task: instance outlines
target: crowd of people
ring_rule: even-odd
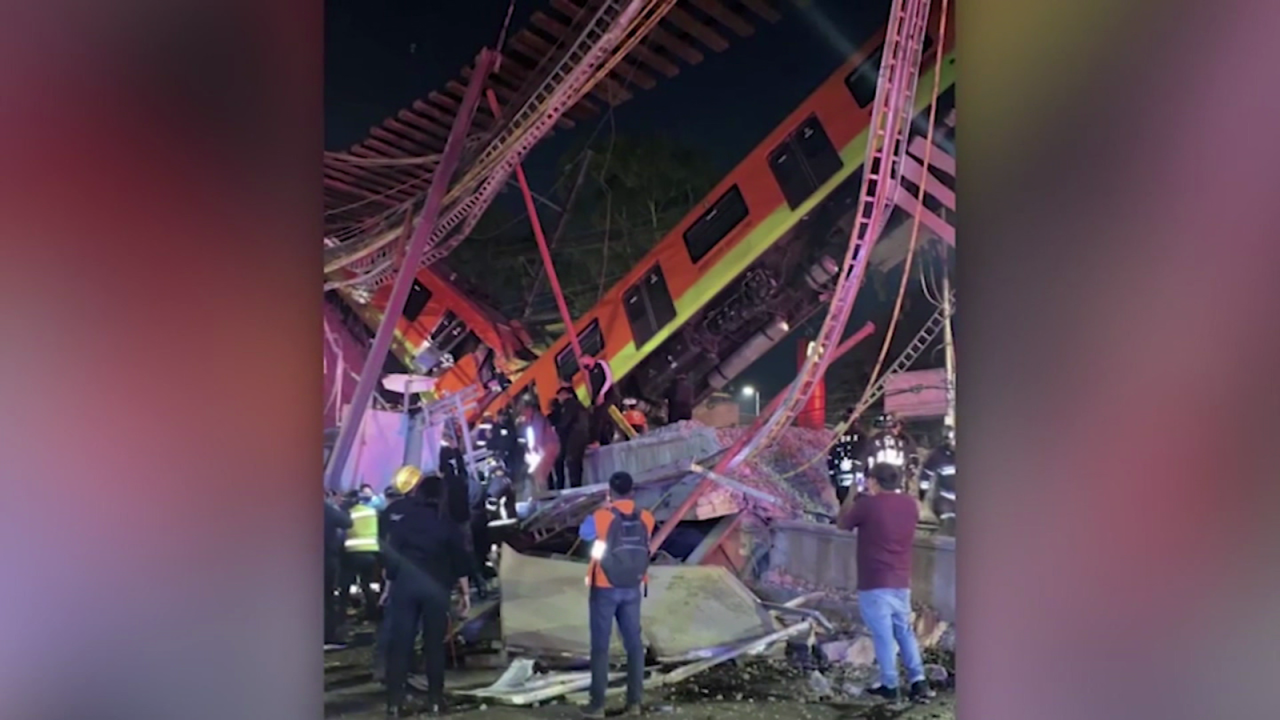
[[[443,685],[447,628],[452,614],[467,615],[473,595],[482,599],[487,592],[488,517],[463,468],[460,452],[447,446],[441,452],[438,474],[426,474],[412,465],[399,469],[382,495],[366,484],[355,492],[325,496],[325,542],[324,641],[326,650],[346,648],[352,606],[351,587],[360,588],[359,617],[376,625],[373,675],[386,684],[388,716],[404,714],[407,681],[417,639],[422,636],[422,666],[426,674],[428,710],[436,714],[444,711]]]
[[[907,431],[901,419],[891,414],[882,414],[873,421],[871,431],[867,432],[855,423],[832,448],[828,456],[828,470],[839,500],[842,505],[848,496],[865,490],[868,469],[882,463],[896,468],[902,476],[906,491],[915,495],[934,520],[947,527],[952,527],[955,519],[956,483],[954,433],[950,427],[944,428],[943,437],[923,455],[917,443]]]
[[[530,390],[522,401],[520,413],[528,435],[527,444],[539,450],[530,454],[527,463],[537,490],[560,490],[582,487],[586,453],[589,448],[610,444],[619,440],[622,430],[612,416],[616,409],[634,435],[643,435],[649,428],[653,417],[667,424],[692,419],[696,391],[686,375],[675,376],[659,406],[652,406],[636,398],[622,397],[613,381],[612,371],[606,361],[584,355],[583,362],[591,388],[589,407],[582,402],[571,383],[565,382],[558,389],[547,413],[543,413],[535,391]]]
[[[347,494],[325,496],[325,649],[345,647],[351,610],[358,606],[358,617],[375,624],[374,676],[386,684],[387,717],[408,715],[407,684],[419,636],[423,650],[416,664],[426,676],[426,711],[437,714],[445,712],[444,683],[448,630],[454,617],[469,612],[473,595],[482,596],[493,571],[489,568],[488,507],[495,487],[507,501],[514,495],[508,482],[479,487],[455,443],[442,448],[437,473],[427,474],[412,466],[399,469],[382,495],[369,485]],[[911,623],[910,580],[913,542],[921,514],[920,482],[949,487],[954,501],[954,451],[949,439],[918,468],[911,463],[916,448],[897,420],[884,415],[877,423],[875,435],[856,440],[857,480],[845,485],[837,527],[857,533],[858,608],[873,640],[881,681],[868,692],[877,697],[925,702],[931,695]],[[609,478],[606,500],[580,524],[578,535],[590,554],[587,566],[591,684],[585,718],[604,718],[610,640],[616,624],[627,656],[626,713],[640,714],[645,663],[640,607],[646,594],[655,517],[635,503],[633,477],[620,471]],[[522,458],[529,476],[556,489],[582,485],[583,456],[590,445],[614,443],[616,426],[610,407],[635,408],[618,398],[606,363],[589,361],[585,364],[601,384],[588,409],[568,385],[560,388],[549,413],[543,414],[535,399],[518,406],[526,443],[521,459],[514,416],[486,425],[490,432],[485,443],[497,462],[511,471]],[[686,378],[677,378],[666,397],[666,422],[691,419],[694,393]],[[837,482],[848,466],[833,454],[832,476]],[[623,417],[639,431],[649,423],[624,412]],[[898,671],[899,660],[906,669],[905,684]],[[501,480],[507,473],[496,469],[489,472]]]

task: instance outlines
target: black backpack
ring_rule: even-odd
[[[610,585],[616,588],[639,588],[643,583],[650,565],[650,532],[642,517],[642,511],[638,508],[629,515],[621,513],[618,509],[610,507],[613,517],[608,530],[605,553],[600,562],[600,568]]]

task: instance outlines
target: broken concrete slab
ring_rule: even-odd
[[[853,595],[857,587],[857,534],[843,531],[829,524],[780,520],[770,524],[768,531],[770,546],[768,565],[758,579],[762,583]],[[913,548],[911,588],[913,601],[933,609],[941,620],[954,623],[956,603],[955,537],[920,535],[915,539]]]
[[[835,664],[842,664],[854,667],[870,667],[875,661],[874,643],[869,635],[860,635],[855,637],[824,643],[820,647],[828,662]]]
[[[684,421],[656,429],[638,438],[595,448],[587,453],[584,470],[584,482],[588,484],[604,484],[613,472],[625,471],[637,476],[654,468],[669,466],[687,467],[691,463],[715,454],[723,449],[714,430],[695,422]]]
[[[778,628],[775,621],[753,593],[724,568],[716,566],[652,566],[648,594],[641,606],[645,643],[662,663],[712,655],[727,646],[770,634]],[[586,658],[590,655],[585,562],[523,555],[508,547],[503,548],[499,571],[502,593],[501,617],[503,638],[508,650],[552,657]],[[623,652],[615,631],[612,652],[620,657]]]

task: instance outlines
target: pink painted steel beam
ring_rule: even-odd
[[[342,426],[326,474],[326,488],[337,489],[364,414],[371,401],[413,282],[440,214],[441,206],[453,173],[460,161],[468,130],[479,103],[482,87],[497,57],[487,49],[481,52],[476,64],[477,69],[469,83],[448,139],[440,162],[435,169],[422,213],[407,247],[387,304],[352,398],[350,415]]]
[[[956,176],[956,163],[955,158],[945,152],[941,152],[935,147],[934,151],[930,153],[930,166],[940,170],[954,177]],[[922,136],[914,136],[908,146],[908,151],[913,157],[923,158],[926,150],[927,141]]]
[[[896,189],[895,198],[895,204],[913,216],[918,216],[922,224],[937,235],[945,242],[954,248],[956,240],[955,228],[919,202],[914,194],[900,186]]]
[[[583,355],[571,315],[555,270],[547,241],[536,210],[536,205],[521,163],[516,163],[515,172],[525,203],[526,208],[545,268],[546,274],[571,343],[580,370],[585,370],[582,366]],[[500,108],[496,95],[490,88],[487,92],[487,98],[494,117],[500,117]],[[588,394],[592,392],[588,375]]]
[[[923,167],[922,161],[915,158],[910,154],[903,156],[903,163],[901,169],[901,175],[918,186],[923,184],[925,192],[938,200],[944,207],[955,212],[956,206],[956,196],[955,191],[949,188]],[[945,153],[935,152],[930,154],[930,166],[933,167],[932,158]]]

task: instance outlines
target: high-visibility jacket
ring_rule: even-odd
[[[378,552],[380,548],[378,537],[378,513],[374,508],[361,504],[352,508],[350,512],[352,523],[351,529],[347,531],[345,546],[346,552]]]
[[[621,513],[625,515],[635,512],[636,506],[634,500],[627,499],[608,504],[589,515],[589,521],[584,521],[584,526],[590,523],[594,532],[586,581],[589,587],[606,588],[612,587],[599,563],[606,555],[609,528],[613,520],[611,508],[615,508]],[[656,523],[654,516],[646,509],[640,509],[640,517],[652,537]]]

